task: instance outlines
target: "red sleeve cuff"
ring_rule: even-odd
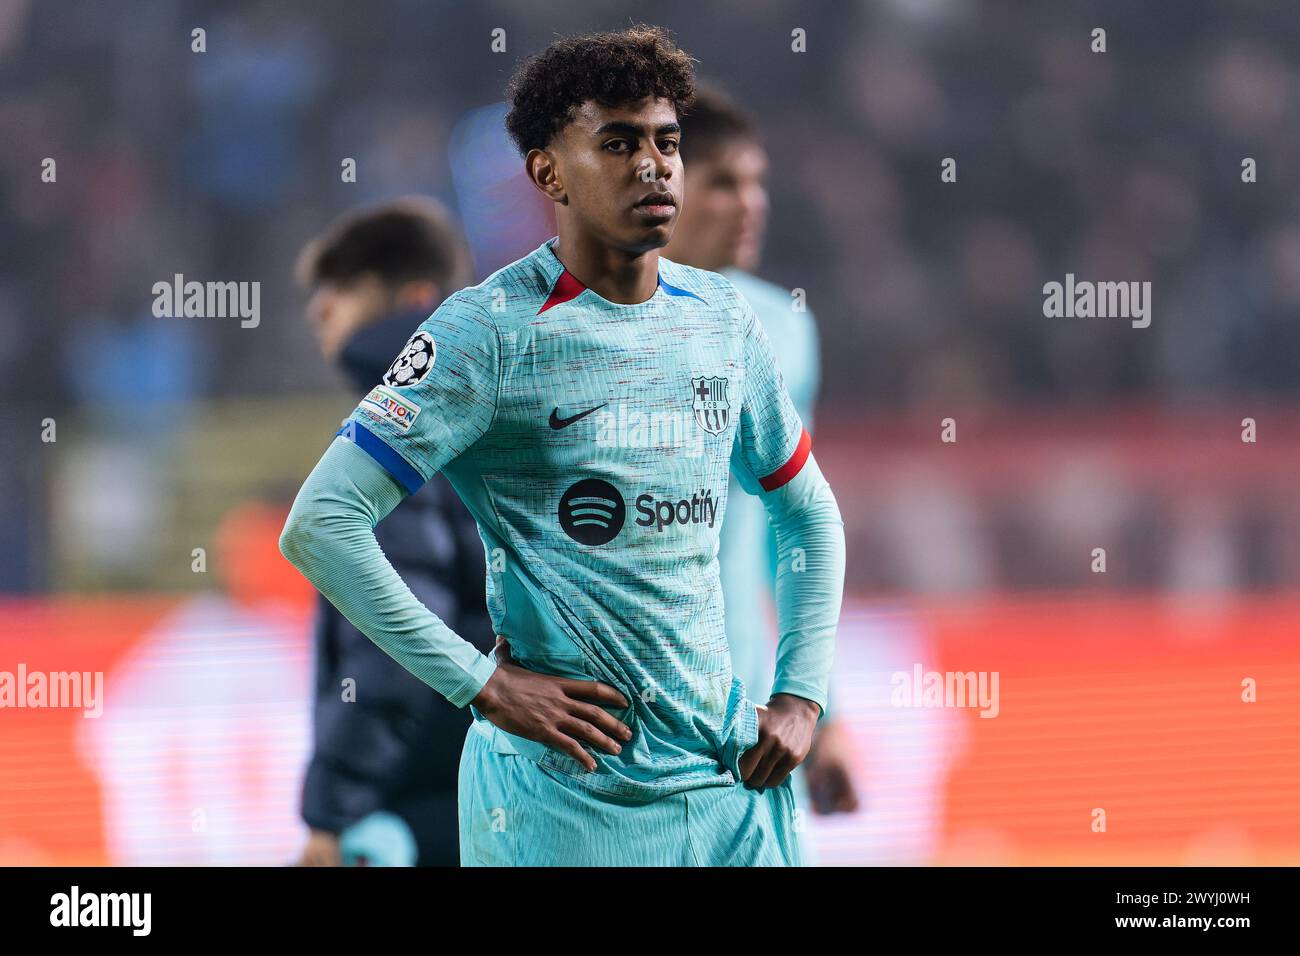
[[[764,491],[770,492],[779,488],[787,483],[797,475],[804,465],[810,453],[811,447],[811,438],[806,429],[801,429],[801,435],[795,450],[785,464],[768,476],[760,478],[759,482]]]

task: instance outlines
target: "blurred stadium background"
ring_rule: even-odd
[[[1300,7],[1260,1],[1040,4],[939,0],[796,4],[772,0],[636,3],[237,2],[0,2],[0,385],[5,452],[0,458],[0,669],[105,671],[104,716],[85,720],[77,710],[0,710],[0,864],[286,863],[303,840],[296,804],[309,731],[311,593],[275,548],[288,501],[354,402],[316,353],[291,271],[299,245],[345,208],[406,193],[433,194],[456,208],[474,244],[479,278],[549,235],[500,133],[500,96],[515,61],[558,35],[654,18],[760,119],[772,158],[772,213],[762,275],[806,293],[820,324],[824,361],[816,445],[847,522],[848,591],[836,669],[859,752],[860,812],[809,822],[823,862],[898,864],[1300,864],[1300,314]],[[1067,274],[1153,283],[1153,323],[1043,317],[1042,286]],[[153,318],[151,286],[173,277],[261,282],[261,321]],[[1000,672],[1000,713],[890,707],[890,674],[924,669]],[[939,443],[942,418],[957,419],[958,443]],[[940,160],[958,159],[958,183],[940,182]],[[1107,29],[1108,52],[1089,51],[1092,28]],[[1241,182],[1242,158],[1258,161],[1258,183]],[[357,160],[357,182],[339,181],[342,158]],[[792,29],[807,30],[807,53],[791,53]],[[1245,417],[1258,421],[1258,443],[1240,441]],[[207,53],[190,52],[193,28],[206,29]],[[1091,571],[1093,547],[1107,548],[1107,572]],[[1241,703],[1243,679],[1257,681],[1259,702]],[[41,182],[43,158],[57,159],[57,182]],[[1106,809],[1107,832],[1091,831],[1093,808]],[[505,29],[506,53],[491,51],[493,29]]]

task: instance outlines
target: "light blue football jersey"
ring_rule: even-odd
[[[485,734],[508,738],[540,763],[602,793],[642,802],[697,787],[736,784],[738,738],[756,739],[756,716],[730,661],[717,556],[732,470],[752,495],[774,491],[800,472],[811,446],[753,310],[727,278],[661,259],[658,289],[647,302],[625,306],[604,299],[567,272],[552,250],[553,238],[477,285],[454,294],[426,321],[345,426],[355,442],[410,491],[442,471],[475,517],[486,549],[489,615],[519,664],[542,673],[602,681],[618,689],[632,705],[609,710],[634,731],[618,756],[589,748],[599,767],[590,775],[571,757],[495,729],[476,713]],[[777,686],[826,706],[827,674],[779,674]]]

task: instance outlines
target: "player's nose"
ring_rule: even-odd
[[[670,157],[665,154],[652,144],[643,165],[648,165],[654,170],[654,181],[667,180],[672,179],[673,167]]]

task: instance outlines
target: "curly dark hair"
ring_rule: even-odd
[[[511,105],[506,121],[507,129],[523,155],[532,149],[548,147],[553,137],[572,120],[576,108],[589,99],[613,108],[638,101],[650,95],[670,100],[679,112],[690,106],[695,94],[694,60],[677,46],[664,28],[640,23],[622,31],[589,34],[557,40],[541,53],[523,60],[510,81],[507,94]]]

